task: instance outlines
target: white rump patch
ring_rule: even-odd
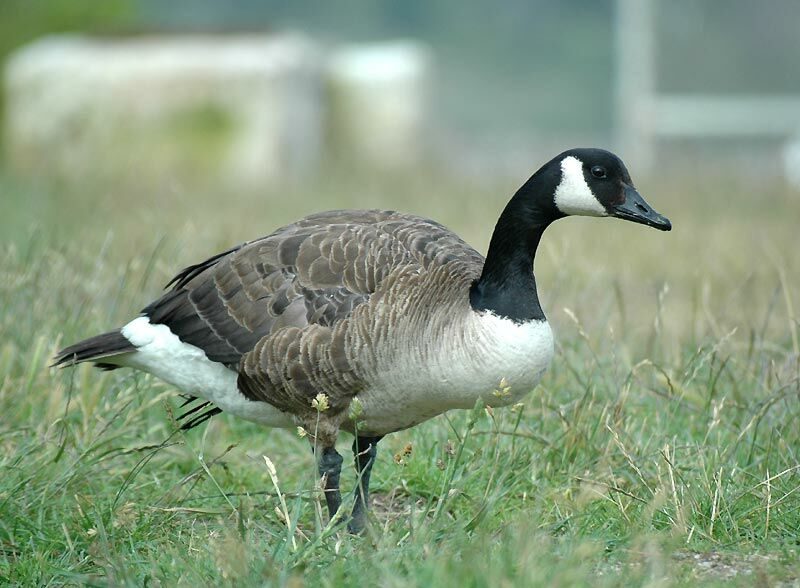
[[[164,324],[151,324],[147,316],[140,316],[121,328],[121,334],[137,347],[137,352],[118,357],[119,364],[135,368],[150,373],[189,394],[209,401],[224,411],[242,418],[272,427],[291,427],[294,423],[290,416],[267,403],[248,399],[238,389],[236,372],[219,363],[210,360],[202,349],[183,342]]]
[[[568,156],[561,161],[562,177],[554,195],[554,200],[557,207],[561,212],[570,215],[599,216],[608,216],[607,212],[595,196],[585,180],[582,169],[583,165],[579,159],[573,156]]]

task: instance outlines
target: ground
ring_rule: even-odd
[[[547,231],[535,268],[542,301],[556,334],[557,352],[551,371],[520,407],[453,412],[382,441],[373,477],[375,496],[370,535],[355,538],[325,526],[308,442],[293,431],[272,431],[223,415],[186,434],[174,429],[178,402],[171,387],[128,370],[106,373],[86,367],[60,371],[48,369],[48,359],[59,346],[119,325],[143,307],[178,268],[315,210],[348,207],[396,208],[436,218],[484,251],[497,214],[516,186],[510,182],[463,184],[424,173],[406,178],[332,178],[251,195],[177,186],[131,189],[102,185],[76,192],[0,176],[0,578],[17,585],[317,585],[542,586],[798,585],[800,581],[800,411],[798,322],[800,258],[796,253],[800,197],[780,183],[702,169],[637,180],[637,186],[652,205],[672,219],[675,230],[664,233],[610,219],[567,219]],[[347,467],[342,487],[352,488],[355,474]],[[340,453],[349,453],[349,439],[342,439]]]

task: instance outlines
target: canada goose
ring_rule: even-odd
[[[621,159],[606,150],[581,148],[565,151],[541,167],[512,197],[497,221],[486,258],[442,225],[428,219],[392,211],[342,210],[315,214],[181,270],[167,286],[168,291],[120,329],[84,340],[60,351],[53,362],[60,367],[90,360],[105,370],[126,366],[154,374],[202,403],[183,415],[187,429],[222,411],[272,427],[303,426],[311,441],[324,484],[328,512],[332,518],[341,505],[339,482],[342,459],[334,446],[340,429],[354,434],[353,450],[359,482],[349,523],[351,532],[360,532],[365,524],[370,473],[380,438],[455,408],[472,408],[478,399],[494,407],[515,403],[536,386],[553,357],[553,338],[537,295],[532,263],[543,231],[554,221],[569,215],[612,216],[670,231],[670,221],[653,210],[637,192]],[[502,380],[508,395],[491,394]]]

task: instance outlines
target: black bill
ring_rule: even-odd
[[[625,185],[624,190],[624,201],[620,204],[612,206],[609,211],[610,215],[619,218],[646,225],[660,230],[667,231],[671,230],[672,226],[670,221],[665,217],[654,210],[632,186]]]

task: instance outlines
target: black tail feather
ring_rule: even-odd
[[[67,367],[81,362],[92,361],[96,367],[105,370],[112,370],[123,366],[107,361],[97,361],[136,351],[136,347],[118,331],[112,331],[84,340],[60,350],[53,359],[51,367]],[[180,408],[184,408],[196,401],[200,402],[187,410],[177,417],[182,430],[188,430],[201,424],[222,411],[211,403],[186,394],[182,394],[183,400]]]
[[[84,340],[60,350],[53,359],[52,367],[64,367],[87,361],[94,361],[136,351],[136,347],[118,331],[112,331]],[[98,367],[108,370],[118,367],[112,362],[97,362]]]
[[[201,424],[217,414],[221,414],[222,410],[207,401],[199,401],[201,403],[178,416],[176,420],[181,423],[181,430],[185,431],[193,428]],[[187,399],[180,405],[183,407],[198,399],[194,397],[184,397]],[[203,411],[198,414],[198,411]]]

